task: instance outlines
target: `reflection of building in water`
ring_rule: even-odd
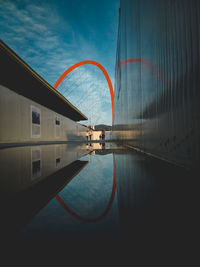
[[[28,147],[30,146],[1,149],[0,152],[0,167],[1,171],[0,188],[0,208],[1,212],[0,231],[1,236],[7,238],[16,232],[52,198],[87,164],[87,161],[81,161],[77,159],[88,153],[85,148],[85,146],[53,145],[43,145],[45,146]]]
[[[41,148],[39,147],[31,147],[31,161],[32,163],[31,168],[32,166],[31,171],[31,178],[33,179],[37,178],[41,176]]]
[[[23,190],[28,187],[44,179],[44,178],[61,169],[88,153],[85,148],[85,146],[71,146],[62,144],[64,145],[50,145],[38,146],[28,147],[30,146],[1,149],[0,152],[0,159],[1,179],[0,184],[1,190],[9,193],[16,192]]]
[[[199,50],[200,33],[199,29],[200,21],[200,1],[180,0],[175,1],[129,0],[122,0],[120,10],[119,19],[118,44],[116,66],[114,110],[113,131],[114,139],[126,141],[130,145],[139,149],[175,163],[191,168],[199,166],[200,152],[200,109]]]
[[[86,140],[85,133],[87,127],[75,122],[88,119],[81,112],[36,73],[21,59],[9,48],[2,42],[0,42],[0,57],[2,67],[0,81],[0,122],[1,126],[0,137],[0,145],[6,144],[19,143],[44,142],[80,140]]]
[[[60,166],[61,162],[61,147],[63,146],[59,145],[55,145],[55,152],[56,158],[55,156],[56,160],[55,163],[57,168]]]
[[[192,174],[179,167],[176,167],[160,160],[145,156],[140,153],[127,151],[123,152],[114,150],[114,158],[116,175],[118,202],[120,221],[120,227],[121,231],[126,238],[127,243],[130,237],[131,243],[137,245],[142,244],[142,246],[151,245],[170,244],[170,248],[174,245],[178,247],[177,243],[186,246],[193,244],[197,244],[193,239],[199,231],[199,215],[197,212],[200,199],[198,189],[199,182],[194,173]]]
[[[86,146],[87,150],[89,150],[91,155],[99,154],[103,155],[101,154],[108,154],[113,152],[113,150],[120,150],[118,149],[122,150],[122,147],[118,146],[119,145],[109,142],[104,142],[98,143],[94,142],[96,143],[90,143],[90,144]],[[124,147],[123,148],[124,150]]]
[[[102,147],[100,143],[92,143],[92,147],[94,150],[99,149],[103,148]]]

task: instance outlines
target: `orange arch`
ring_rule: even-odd
[[[57,88],[62,81],[70,72],[79,67],[83,65],[89,64],[97,66],[102,72],[104,75],[107,81],[109,87],[111,99],[112,111],[112,119],[113,121],[114,107],[114,93],[112,83],[108,74],[104,67],[99,63],[95,61],[91,60],[86,60],[77,63],[68,68],[59,78],[54,85],[54,88],[57,89]]]
[[[137,62],[142,64],[146,66],[153,71],[154,71],[154,67],[152,63],[150,61],[140,58],[130,58],[128,59],[122,60],[120,61],[120,65],[124,65],[130,63]]]
[[[67,206],[69,205],[65,204],[65,203],[59,195],[57,193],[56,198],[57,200],[66,211],[74,217],[79,220],[82,221],[89,223],[94,223],[102,219],[106,216],[109,211],[111,207],[115,197],[116,187],[116,178],[115,169],[114,154],[113,157],[113,182],[111,195],[107,206],[104,212],[99,216],[95,218],[87,218],[83,217],[76,213]]]
[[[125,59],[120,61],[120,65],[123,66],[129,63],[140,63],[147,67],[147,68],[151,70],[155,78],[156,76],[156,66],[155,66],[149,61],[145,59],[139,58],[128,58],[130,59]],[[164,73],[160,70],[160,76],[158,78],[165,82],[165,77]]]

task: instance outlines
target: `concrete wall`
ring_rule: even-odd
[[[1,127],[0,132],[0,144],[5,143],[16,143],[48,141],[59,141],[86,140],[85,135],[87,128],[45,107],[25,97],[24,97],[1,85],[0,86],[0,123]],[[38,111],[40,114],[40,125],[32,123],[32,109]],[[60,124],[61,125],[56,125],[56,117]]]

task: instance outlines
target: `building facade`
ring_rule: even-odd
[[[199,53],[200,29],[200,2],[196,0],[166,0],[122,0],[119,12],[118,47],[117,50],[113,130],[113,139],[123,141],[130,146],[155,156],[188,168],[198,167],[200,156],[200,88],[199,61],[200,57]]]
[[[2,69],[1,71],[0,90],[0,123],[1,127],[0,134],[0,145],[27,143],[71,141],[77,141],[86,140],[86,133],[87,127],[77,123],[77,121],[88,119],[75,107],[36,73],[21,59],[8,47],[2,42],[0,44],[0,53]]]

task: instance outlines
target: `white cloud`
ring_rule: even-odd
[[[78,43],[75,40],[73,29],[67,22],[62,20],[57,11],[44,4],[37,6],[28,1],[23,9],[19,8],[16,2],[4,1],[0,3],[0,20],[1,38],[40,75],[52,85],[53,85],[62,73],[69,67],[79,61],[88,59],[83,55],[90,55],[90,59],[97,58],[98,52],[94,46],[93,46],[80,34],[76,36]],[[100,70],[95,66],[89,66],[87,65],[75,70],[63,81],[58,90],[66,96],[68,100],[84,113],[88,118],[92,117],[92,122],[99,123],[104,123],[111,124],[110,112],[111,108],[109,90],[106,80]],[[63,36],[59,34],[58,28],[64,28],[69,41],[63,41]]]

